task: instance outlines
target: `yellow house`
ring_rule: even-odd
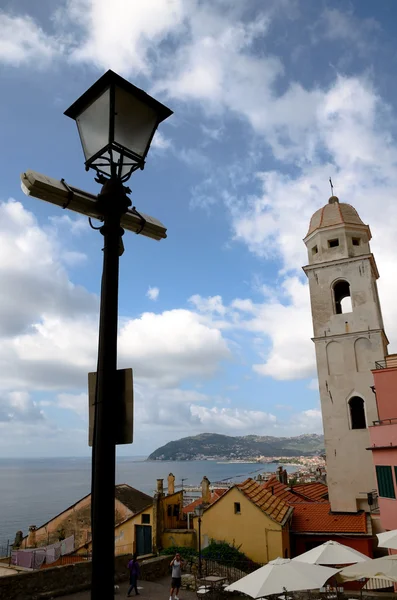
[[[91,538],[91,494],[88,494],[41,526],[37,527],[33,525],[29,527],[29,535],[23,538],[21,548],[29,548],[42,547],[57,541],[62,537],[68,537],[74,534],[74,539],[75,549],[89,542]],[[131,516],[141,511],[144,507],[153,502],[152,497],[126,484],[120,484],[115,486],[115,523],[119,523],[123,522]]]
[[[239,550],[252,560],[258,563],[263,564],[278,557],[290,557],[289,525],[292,518],[293,508],[252,479],[248,479],[244,482],[235,485],[222,495],[205,510],[201,519],[201,548],[207,547],[211,540],[223,541],[241,548]],[[195,529],[198,529],[197,517],[194,517]]]
[[[115,555],[136,553],[140,556],[151,554],[164,547],[175,545],[182,545],[191,546],[195,545],[195,530],[186,530],[186,522],[183,517],[182,509],[183,505],[183,491],[173,492],[174,487],[169,485],[169,493],[165,495],[163,489],[163,480],[157,480],[157,493],[141,510],[126,518],[115,526]],[[91,552],[92,544],[89,542],[77,550],[78,554],[85,554]],[[169,483],[170,479],[174,475],[170,474]]]

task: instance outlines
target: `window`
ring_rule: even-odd
[[[141,524],[150,524],[150,514],[142,514]]]
[[[339,239],[338,238],[334,239],[328,240],[328,247],[331,248],[339,246]]]
[[[376,473],[378,485],[378,491],[380,497],[391,498],[395,498],[395,494],[394,485],[391,466],[376,466]]]
[[[349,402],[351,429],[366,429],[366,421],[364,404],[364,400],[359,397],[352,397]]]
[[[361,242],[361,239],[359,238],[352,238],[352,245],[355,246],[359,246]]]
[[[237,514],[241,514],[241,507],[239,502],[235,502],[234,505],[234,513]]]
[[[179,514],[180,510],[179,504],[175,504],[177,505],[173,505],[173,516],[179,518]]]
[[[312,255],[314,255],[318,253],[318,249],[317,245],[313,247],[312,248]]]
[[[172,505],[168,505],[167,508],[167,516],[171,517],[172,515]]]
[[[352,312],[352,306],[350,290],[350,286],[348,282],[344,280],[340,280],[335,283],[333,287],[334,299],[335,310],[336,314],[342,314]]]

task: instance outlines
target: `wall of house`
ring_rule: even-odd
[[[167,496],[163,496],[161,500],[162,511],[163,515],[163,523],[164,529],[175,529],[181,526],[185,521],[185,516],[182,512],[183,506],[183,492],[177,492]]]
[[[162,548],[168,548],[174,546],[182,547],[195,548],[197,547],[196,532],[191,529],[168,529],[163,532],[162,537]]]
[[[397,479],[395,466],[397,469],[397,448],[377,450],[372,449],[372,454],[374,466],[392,466],[391,470],[394,484],[394,489],[396,498],[392,498],[378,497],[378,503],[381,523],[384,530],[390,530],[397,529]],[[384,430],[389,430],[383,439],[382,445],[387,446],[391,440],[391,435],[390,428],[393,429],[393,435],[397,435],[397,425],[375,426],[370,428],[371,437],[377,441],[380,433]],[[394,443],[397,445],[397,438]]]
[[[309,548],[309,544],[314,548],[314,544],[319,545],[329,540],[338,542],[350,547],[362,553],[371,558],[373,557],[373,541],[371,537],[352,537],[325,535],[305,535],[293,534],[291,538],[291,543],[292,557],[295,557],[306,552]]]
[[[282,540],[283,554],[279,556],[281,556],[285,558],[291,558],[290,534],[289,527],[290,526],[285,526],[282,531]]]
[[[281,525],[273,521],[249,500],[237,488],[233,488],[203,513],[201,527],[201,543],[203,548],[212,539],[240,546],[240,550],[251,559],[259,563],[264,563],[284,555],[284,543]],[[235,514],[234,502],[240,503],[241,513]],[[198,530],[197,516],[194,520],[194,528]]]
[[[146,510],[130,518],[126,521],[115,527],[115,551],[116,555],[123,554],[132,554],[136,551],[135,528],[136,525],[142,525],[142,516],[145,515],[149,516],[150,522],[147,526],[153,526],[153,507],[151,506]],[[86,547],[80,548],[79,547],[78,554],[85,555],[92,550],[92,544],[90,541]]]
[[[17,575],[0,577],[0,598],[7,598],[7,600],[24,600],[33,598],[37,600],[41,598],[52,598],[89,589],[91,580],[91,561],[87,561],[80,563],[30,572],[21,573]],[[140,580],[154,581],[169,574],[169,567],[170,557],[157,557],[143,561],[140,565],[141,569]],[[128,580],[128,572],[126,566],[130,557],[122,555],[115,558],[115,582]]]
[[[78,548],[87,542],[91,536],[91,494],[78,502],[74,505],[55,517],[43,526],[36,529],[34,533],[24,538],[22,543],[22,547],[41,547],[58,541],[60,529],[64,531],[64,537],[75,536],[75,548]],[[115,518],[116,522],[127,518],[132,514],[131,511],[116,499],[115,504]]]
[[[380,369],[372,371],[376,392],[376,397],[378,408],[379,420],[390,419],[396,419],[397,423],[397,405],[395,393],[397,385],[397,365],[393,368],[389,367],[386,369]]]

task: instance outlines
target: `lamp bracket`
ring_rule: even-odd
[[[137,229],[136,234],[140,234],[143,230],[147,222],[145,218],[136,210],[135,206],[134,206],[129,210],[132,212],[141,219],[141,226]]]
[[[61,182],[64,186],[68,192],[68,194],[67,201],[63,204],[62,208],[64,209],[68,208],[69,205],[73,198],[74,194],[74,192],[66,182],[62,177]]]

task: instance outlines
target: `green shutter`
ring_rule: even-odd
[[[395,498],[395,492],[391,466],[376,466],[376,471],[378,486],[379,496],[389,498]]]

